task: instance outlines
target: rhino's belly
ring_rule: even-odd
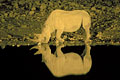
[[[80,25],[76,25],[72,26],[65,26],[64,28],[64,32],[73,32],[77,31],[80,27]]]
[[[74,32],[78,30],[80,28],[81,24],[82,21],[80,20],[81,21],[77,20],[77,17],[75,20],[74,20],[69,21],[68,19],[66,23],[64,23],[64,31],[67,32]]]

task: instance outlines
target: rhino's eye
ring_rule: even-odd
[[[45,37],[42,37],[41,40],[42,41],[44,42],[46,39]]]
[[[46,37],[44,37],[43,39],[45,42],[46,38]]]

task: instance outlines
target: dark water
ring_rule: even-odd
[[[61,78],[55,78],[48,69],[45,65],[45,64],[41,62],[41,55],[35,55],[37,56],[32,55],[38,50],[28,50],[33,46],[25,47],[27,46],[17,47],[11,47],[7,46],[4,50],[0,49],[0,73],[3,73],[0,76],[4,78],[13,78],[18,79],[16,78],[25,79],[31,79],[35,80],[37,79],[42,80],[40,79],[49,80],[91,80],[97,80],[101,78],[102,79],[114,79],[117,74],[119,62],[119,58],[120,59],[118,55],[120,54],[120,46],[97,46],[93,47],[92,45],[91,49],[92,63],[93,61],[92,67],[90,71],[87,75],[77,76],[68,76]],[[72,47],[68,47],[62,48],[62,50],[64,53],[71,52],[75,52],[79,54],[81,54],[83,51],[85,47],[83,46],[76,46]],[[50,46],[52,52],[55,52],[56,47],[54,46]]]

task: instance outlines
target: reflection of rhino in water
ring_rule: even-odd
[[[47,19],[44,25],[45,27],[43,29],[41,34],[36,34],[35,36],[39,38],[37,39],[31,40],[33,41],[41,43],[48,43],[49,40],[51,36],[51,33],[56,31],[56,43],[65,41],[61,38],[61,34],[64,32],[74,32],[76,31],[81,27],[79,26],[83,25],[83,27],[85,30],[86,34],[86,38],[85,42],[89,42],[90,40],[89,41],[90,35],[90,31],[89,29],[91,25],[91,20],[90,16],[86,11],[82,10],[65,11],[63,11],[65,10],[54,10],[54,12],[53,10]]]
[[[36,48],[39,50],[35,53],[38,54],[42,54],[42,59],[43,61],[52,73],[54,76],[59,77],[60,77],[68,75],[80,75],[88,73],[91,68],[92,62],[90,52],[91,47],[88,45],[86,45],[86,47],[84,51],[84,55],[85,54],[83,58],[83,61],[81,57],[81,56],[76,53],[72,52],[64,54],[63,53],[61,50],[61,48],[64,46],[58,46],[56,50],[56,54],[52,54],[49,45],[45,44],[41,46],[36,46],[32,48]]]

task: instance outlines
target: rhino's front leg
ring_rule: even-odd
[[[55,55],[57,55],[57,57],[65,57],[64,54],[61,49],[62,48],[64,47],[64,44],[60,44],[62,45],[57,46]]]
[[[62,42],[63,44],[64,40],[64,39],[61,38],[61,36],[63,32],[63,31],[64,30],[60,29],[58,31],[57,29],[56,36],[56,44],[59,44],[57,43]]]
[[[44,34],[44,42],[42,43],[48,43],[50,39],[51,35],[50,33],[46,33],[48,34]]]

